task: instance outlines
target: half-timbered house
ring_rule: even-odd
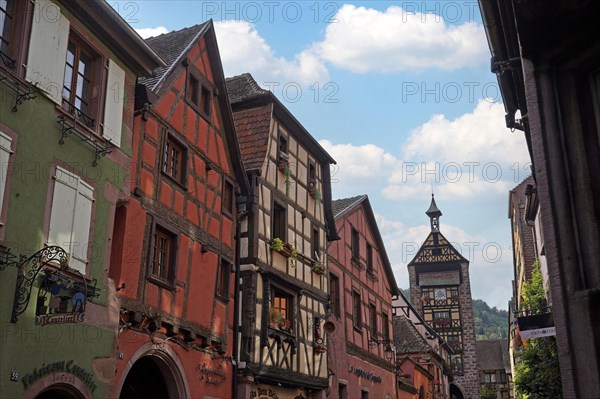
[[[396,398],[393,343],[392,336],[392,296],[400,294],[368,197],[363,195],[334,201],[332,206],[339,240],[332,243],[328,246],[330,295],[332,308],[330,320],[334,330],[330,335],[330,367],[333,373],[330,396],[337,398]]]
[[[326,260],[326,243],[337,238],[331,207],[330,164],[335,162],[291,113],[270,91],[261,89],[248,73],[226,80],[242,155],[252,191],[247,208],[248,216],[241,223],[240,271],[242,280],[240,293],[241,327],[239,337],[239,357],[238,398],[265,397],[293,398],[324,397],[328,383],[327,341],[322,328],[328,312],[328,280]]]
[[[154,77],[141,79],[136,88],[136,113],[133,137],[133,162],[130,180],[132,198],[120,204],[116,212],[110,276],[116,282],[120,303],[120,317],[116,379],[113,396],[123,398],[196,398],[201,397],[232,398],[232,361],[234,314],[234,264],[235,260],[236,192],[247,193],[247,182],[242,166],[212,21],[148,39],[146,43],[166,61],[166,67],[159,68]]]

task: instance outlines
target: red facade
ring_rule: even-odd
[[[227,398],[232,396],[233,311],[236,207],[235,193],[239,186],[245,188],[238,147],[224,88],[224,80],[211,22],[149,39],[148,43],[169,65],[154,78],[142,80],[136,90],[136,113],[133,136],[131,183],[132,198],[118,207],[116,214],[110,276],[115,282],[121,303],[117,355],[117,374],[114,396],[131,397],[162,393],[169,397],[199,397],[206,396]]]
[[[394,383],[395,379],[393,360],[388,361],[385,356],[385,351],[389,344],[393,344],[391,296],[399,294],[367,196],[361,196],[348,199],[334,201],[333,206],[337,230],[340,240],[330,244],[328,248],[332,309],[330,320],[335,324],[335,331],[330,334],[330,367],[335,374],[332,378],[329,397],[340,398],[395,398],[397,394]]]

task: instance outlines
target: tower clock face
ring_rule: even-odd
[[[446,292],[445,288],[437,288],[434,290],[434,294],[435,300],[445,300],[446,298]]]

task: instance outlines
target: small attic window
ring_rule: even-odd
[[[195,71],[188,69],[188,78],[186,96],[187,100],[197,112],[207,119],[210,118],[212,106],[212,91],[204,81]]]

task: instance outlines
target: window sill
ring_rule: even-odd
[[[191,101],[186,97],[185,100],[188,105],[189,106],[201,117],[210,125],[212,124],[211,121],[210,117],[211,115],[204,112],[198,105]]]
[[[180,188],[184,191],[187,192],[187,189],[186,184],[179,181],[171,176],[167,173],[162,170],[162,167],[160,173],[162,174],[161,175],[168,179],[170,181],[174,183]],[[184,178],[185,180],[185,175]]]
[[[154,284],[171,291],[175,292],[176,288],[175,288],[174,284],[173,284],[169,282],[153,276],[148,276],[147,279],[149,282]]]
[[[99,139],[104,141],[108,141],[98,132],[100,125],[96,120],[95,124],[95,128],[91,128],[87,126],[83,123],[74,117],[72,113],[66,111],[63,106],[59,105],[55,105],[55,108],[58,113],[65,116],[65,119],[81,133],[91,136],[94,139]]]
[[[215,294],[215,298],[221,302],[225,304],[228,304],[230,302],[230,298],[229,297],[225,297],[218,294]]]

